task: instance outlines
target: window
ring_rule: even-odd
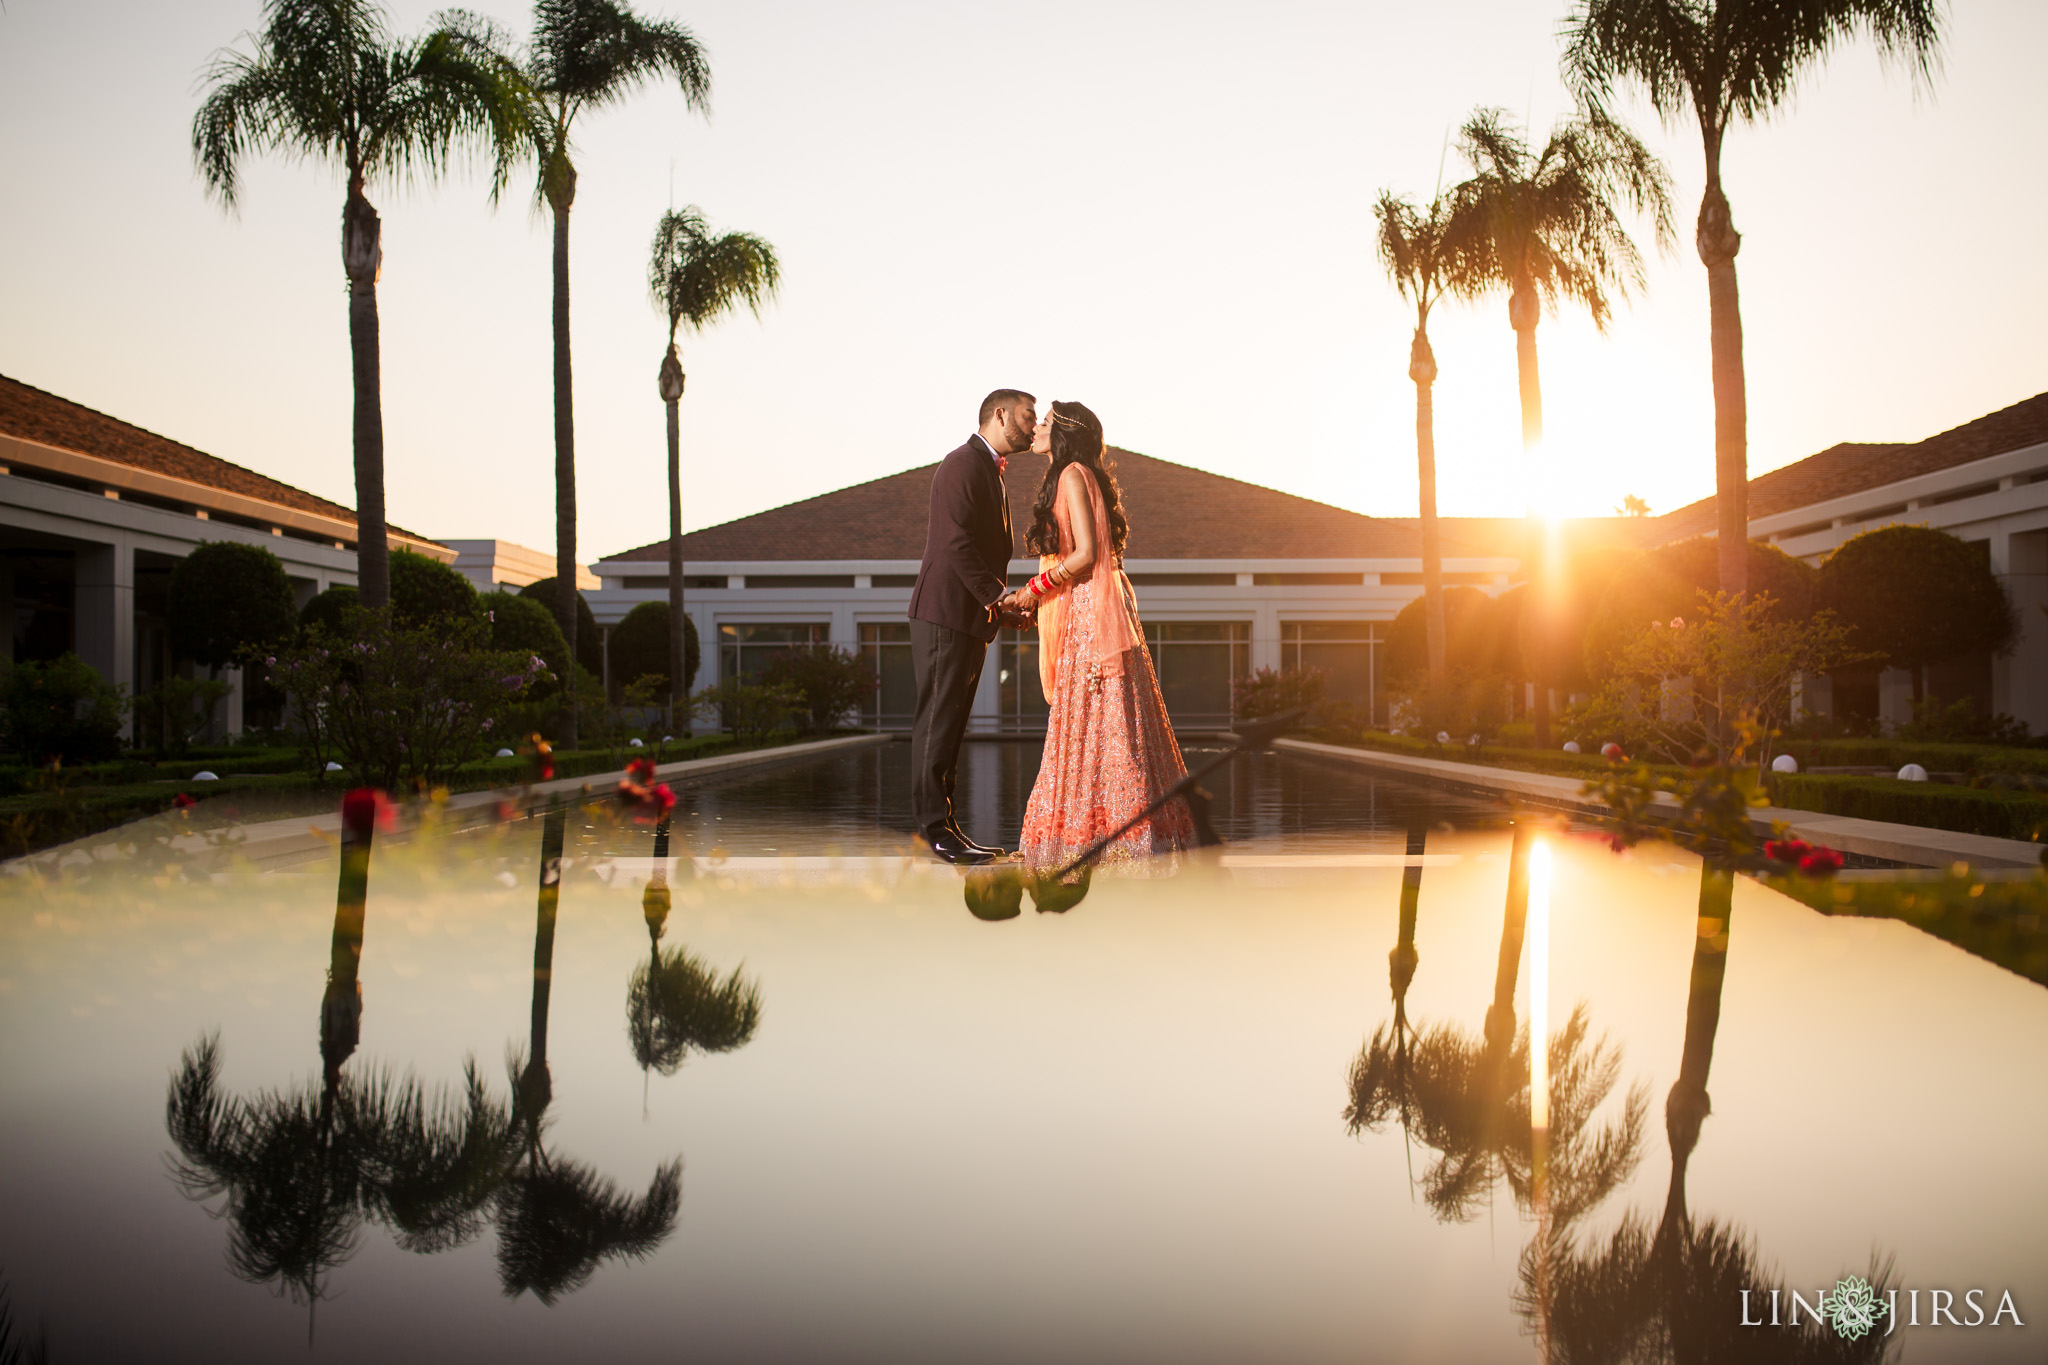
[[[1283,669],[1320,668],[1326,676],[1325,696],[1332,701],[1350,704],[1379,715],[1376,656],[1384,628],[1381,623],[1362,621],[1282,621],[1281,626],[1281,665]]]
[[[1363,582],[1362,572],[1344,572],[1254,573],[1254,584],[1260,586],[1361,586]]]
[[[1251,625],[1248,621],[1198,622],[1153,621],[1145,623],[1145,635],[1169,715],[1177,726],[1227,726],[1231,714],[1233,682],[1250,673]]]
[[[1045,725],[1050,710],[1042,689],[1039,660],[1039,638],[1035,630],[1028,634],[1006,629],[1000,633],[997,656],[1000,727],[1006,730],[1036,730]]]
[[[828,623],[772,624],[737,624],[721,623],[719,627],[720,680],[755,678],[774,656],[791,650],[822,647],[830,641]]]
[[[745,587],[749,589],[851,589],[854,585],[854,575],[750,574],[744,576]]]
[[[1448,572],[1441,575],[1441,581],[1446,585],[1490,586],[1496,582],[1498,575],[1490,573],[1468,572]],[[1422,572],[1382,572],[1379,576],[1380,586],[1423,586],[1425,581]]]
[[[878,680],[876,691],[862,709],[863,723],[869,727],[883,729],[908,729],[914,721],[916,693],[909,623],[905,622],[862,623],[859,629],[861,654]]]

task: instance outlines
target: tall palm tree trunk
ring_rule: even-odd
[[[556,455],[557,535],[557,616],[567,643],[569,664],[560,727],[562,745],[573,748],[578,743],[577,666],[576,500],[570,327],[569,218],[573,196],[573,175],[570,171],[566,189],[550,189],[553,212],[553,295],[552,299],[554,428]]]
[[[1541,305],[1531,281],[1518,282],[1509,297],[1510,322],[1516,337],[1518,380],[1525,458],[1531,463],[1531,477],[1540,477],[1542,471],[1535,464],[1543,439],[1543,419],[1536,335]],[[1539,533],[1532,536],[1529,605],[1535,627],[1530,633],[1538,644],[1529,662],[1534,699],[1532,716],[1535,746],[1543,750],[1551,747],[1551,623],[1544,572],[1545,541]]]
[[[363,605],[379,609],[389,604],[389,576],[385,494],[379,331],[376,290],[381,261],[381,225],[378,214],[363,195],[361,174],[351,176],[343,217],[343,260],[350,287],[349,321],[353,380],[353,440],[357,505],[358,591]]]
[[[1673,1161],[1661,1236],[1679,1235],[1686,1220],[1685,1172],[1711,1104],[1707,1089],[1725,979],[1734,875],[1727,866],[1708,859],[1702,863],[1696,936],[1691,970],[1681,1068],[1666,1101],[1666,1127]]]
[[[1397,945],[1389,954],[1389,974],[1397,1027],[1405,1025],[1405,999],[1419,962],[1415,941],[1423,858],[1426,845],[1427,826],[1419,822],[1408,827],[1406,838],[1406,853],[1399,907]]]
[[[1442,572],[1437,506],[1433,424],[1433,384],[1437,369],[1423,322],[1419,321],[1411,346],[1410,376],[1416,386],[1416,427],[1422,567],[1425,595],[1425,630],[1428,670],[1432,683],[1441,684],[1447,668]]]
[[[686,674],[686,634],[684,604],[679,436],[679,401],[686,385],[677,350],[672,338],[659,372],[658,385],[666,407],[669,503],[668,592],[670,611],[669,657],[669,722],[672,729],[682,729],[686,720],[685,705],[690,679]]]
[[[686,634],[684,626],[684,598],[679,441],[679,403],[671,400],[667,405],[669,511],[668,594],[670,609],[669,665],[670,683],[670,719],[672,727],[680,726],[683,706],[690,680],[686,676]]]
[[[1502,933],[1498,952],[1495,995],[1485,1017],[1484,1034],[1490,1048],[1504,1055],[1512,1048],[1515,1028],[1514,1001],[1525,934],[1529,894],[1529,867],[1532,830],[1527,820],[1516,820],[1512,834]],[[1531,1047],[1545,1046],[1544,1040],[1531,1038]]]
[[[1747,591],[1747,559],[1746,384],[1743,365],[1743,343],[1735,260],[1741,242],[1722,185],[1719,165],[1722,135],[1718,128],[1704,129],[1707,183],[1697,223],[1696,246],[1708,275],[1715,417],[1716,495],[1719,583],[1721,590],[1739,596]]]

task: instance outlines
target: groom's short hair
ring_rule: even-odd
[[[981,402],[977,420],[977,428],[986,425],[997,412],[1019,402],[1035,402],[1035,396],[1027,392],[1009,388],[1002,388],[989,393]]]

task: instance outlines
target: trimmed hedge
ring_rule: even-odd
[[[1919,763],[1931,771],[2028,773],[2048,776],[2048,750],[1962,743],[1919,742],[1881,738],[1815,740],[1785,739],[1776,744],[1777,751],[1792,754],[1805,769],[1815,766],[1881,766],[1895,770],[1909,763]]]
[[[1776,774],[1771,779],[1774,803],[1787,808],[2013,839],[2048,837],[2048,796],[1883,778]]]

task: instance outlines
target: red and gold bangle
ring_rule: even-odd
[[[1043,599],[1052,595],[1053,587],[1047,575],[1042,573],[1030,579],[1028,589],[1035,597]]]

